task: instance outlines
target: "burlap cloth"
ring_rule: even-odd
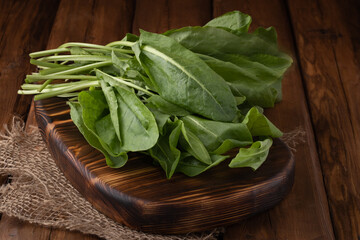
[[[0,187],[0,212],[29,222],[51,227],[73,230],[77,230],[86,234],[93,234],[109,240],[130,239],[167,240],[190,239],[216,239],[219,232],[218,228],[210,232],[198,233],[193,233],[181,236],[149,234],[133,230],[116,222],[94,209],[90,203],[84,199],[76,189],[71,185],[58,168],[47,149],[43,141],[37,128],[33,127],[31,131],[24,132],[24,123],[18,119],[14,119],[12,124],[8,129],[5,125],[4,133],[0,135],[0,175],[11,176],[9,183]]]
[[[0,175],[11,176],[9,183],[0,187],[0,212],[29,222],[52,227],[73,230],[77,230],[86,234],[93,234],[109,240],[124,239],[172,240],[183,239],[215,239],[224,229],[216,229],[210,232],[198,233],[193,233],[181,236],[157,235],[144,233],[130,229],[127,227],[115,222],[93,208],[68,181],[56,165],[45,145],[36,127],[33,127],[31,131],[24,131],[24,123],[20,120],[15,118],[8,129],[5,125],[4,133],[0,134]],[[291,132],[283,135],[282,139],[288,144],[293,153],[298,142],[303,140],[305,132],[298,128]]]

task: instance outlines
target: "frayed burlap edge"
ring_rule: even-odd
[[[133,230],[114,221],[99,212],[92,207],[67,180],[57,166],[48,151],[36,127],[31,128],[31,131],[25,132],[24,127],[24,123],[20,119],[14,118],[8,129],[5,125],[4,133],[0,135],[0,175],[6,176],[11,175],[11,182],[0,187],[0,212],[4,213],[9,216],[40,225],[71,230],[77,230],[86,234],[93,234],[109,240],[122,239],[170,240],[189,239],[216,239],[216,237],[222,230],[216,229],[211,232],[195,233],[180,236],[166,235],[159,235],[149,234]]]

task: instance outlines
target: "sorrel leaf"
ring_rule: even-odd
[[[250,148],[240,148],[238,153],[234,159],[230,162],[229,167],[233,168],[244,167],[250,167],[254,170],[258,169],[266,159],[268,155],[269,151],[270,148],[273,142],[271,138],[269,138],[262,141],[258,141],[253,143]]]
[[[137,58],[152,81],[154,88],[164,99],[189,111],[214,120],[225,121],[230,121],[235,117],[236,111],[236,101],[225,81],[209,67],[195,54],[188,50],[172,39],[163,35],[141,31],[139,46],[133,48]]]

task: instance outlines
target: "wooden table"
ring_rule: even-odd
[[[226,228],[224,239],[360,239],[360,94],[360,2],[355,0],[346,1],[324,0],[276,0],[272,1],[250,0],[168,0],[108,1],[92,0],[0,0],[0,124],[8,123],[13,113],[20,116],[29,122],[33,122],[31,103],[32,97],[17,96],[16,92],[26,75],[35,69],[30,65],[28,56],[30,52],[57,47],[64,42],[77,41],[103,44],[120,39],[128,32],[139,33],[139,28],[156,32],[162,32],[168,29],[191,25],[203,25],[212,18],[228,11],[236,9],[249,14],[253,17],[252,30],[259,26],[275,26],[278,32],[279,45],[293,57],[294,63],[283,80],[283,101],[267,113],[270,119],[286,133],[299,126],[306,131],[305,142],[299,144],[295,153],[296,163],[295,183],[291,192],[278,206],[260,215]],[[98,239],[94,236],[86,236],[80,233],[41,227],[3,215],[0,221],[0,239]]]

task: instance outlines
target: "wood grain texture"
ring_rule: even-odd
[[[100,240],[102,239],[98,237],[93,235],[86,235],[80,232],[76,231],[72,231],[60,229],[52,229],[50,235],[48,239],[55,240],[81,240]]]
[[[44,49],[48,38],[51,16],[58,19],[47,48],[56,47],[67,39],[73,41],[91,41],[99,43],[105,43],[122,37],[125,32],[142,28],[147,30],[161,32],[171,28],[187,25],[200,25],[208,21],[212,16],[212,8],[216,15],[228,10],[237,9],[251,14],[254,20],[253,25],[273,25],[277,28],[282,46],[296,57],[294,47],[300,55],[301,68],[296,67],[291,70],[284,81],[284,102],[276,106],[279,111],[271,111],[266,114],[284,131],[289,131],[300,125],[307,131],[306,143],[299,144],[295,155],[297,160],[295,183],[290,195],[276,207],[271,210],[242,222],[226,228],[224,239],[333,239],[322,182],[322,173],[316,160],[320,156],[326,189],[330,201],[331,213],[337,239],[357,239],[359,201],[357,175],[359,158],[350,141],[359,146],[359,96],[360,26],[359,1],[353,0],[339,2],[318,0],[319,1],[246,1],[214,0],[212,4],[205,0],[195,1],[135,1],[129,1],[124,5],[119,1],[73,1],[62,0],[62,10],[56,15],[51,13],[54,6],[51,1],[12,1],[0,0],[0,99],[3,103],[0,107],[0,123],[7,122],[11,113],[17,113],[25,118],[31,98],[23,98],[16,96],[16,90],[20,84],[24,74],[32,72],[26,59],[28,52]],[[0,239],[88,239],[88,236],[67,231],[44,228],[5,217],[0,220]],[[104,31],[104,21],[97,18],[106,18],[111,30],[120,28],[122,32]],[[306,86],[304,94],[300,76],[304,76]],[[315,130],[315,138],[310,121],[310,116]],[[296,40],[292,41],[292,30]],[[307,100],[312,111],[308,111]],[[287,7],[291,18],[286,15]],[[103,8],[102,13],[96,9]]]
[[[155,0],[157,1],[149,0],[143,0],[141,1],[136,1],[136,5],[134,17],[133,21],[132,32],[133,33],[138,35],[140,29],[148,31],[156,32],[160,33],[165,31],[169,29],[168,16],[168,0]]]
[[[125,33],[131,31],[133,8],[133,1],[95,1],[81,0],[73,1],[63,0],[60,4],[56,1],[1,1],[0,16],[1,29],[3,30],[0,34],[4,33],[4,38],[1,38],[0,49],[0,54],[8,54],[15,59],[0,58],[1,74],[4,72],[9,75],[0,75],[0,86],[10,89],[0,96],[0,98],[4,104],[0,105],[1,111],[0,118],[10,117],[11,109],[7,104],[11,104],[11,98],[18,99],[14,105],[20,110],[13,110],[18,114],[26,116],[32,97],[17,96],[16,92],[23,80],[25,75],[30,73],[36,69],[30,67],[28,53],[45,49],[47,44],[47,48],[54,48],[67,41],[77,41],[104,44],[111,41],[121,39]],[[81,234],[85,240],[91,237],[80,233],[63,230],[56,230],[56,235],[51,233],[55,230],[35,225],[30,228],[31,224],[20,221],[12,221],[0,221],[0,227],[12,229],[29,229],[22,231],[17,231],[13,237],[16,239],[49,239],[53,240],[60,239],[65,234],[67,239],[80,239]],[[37,232],[42,232],[41,236],[50,236],[42,238],[32,237],[26,232],[31,230]],[[19,64],[10,68],[6,67],[4,68],[2,64],[8,64],[9,60],[13,61],[12,65]],[[26,48],[24,52],[20,52],[24,44]],[[17,84],[12,80],[16,78]],[[92,239],[98,239],[95,237],[91,236]],[[12,29],[17,28],[18,32]],[[30,123],[33,121],[30,116]],[[26,99],[26,104],[22,99]],[[5,219],[10,218],[6,216]]]
[[[0,94],[0,128],[11,119],[14,114],[26,118],[28,112],[32,97],[28,96],[18,96],[16,93],[23,81],[25,75],[35,69],[30,66],[28,53],[45,48],[54,19],[58,4],[58,0],[40,1],[36,0],[22,1],[8,1],[4,0],[0,2],[0,70],[0,89],[7,89]]]
[[[83,42],[101,44],[106,44],[112,41],[122,39],[126,33],[131,31],[133,8],[134,1],[130,0],[126,1],[112,1],[90,0],[62,0],[57,15],[56,20],[52,29],[48,45],[48,49],[55,48],[64,43],[69,42]]]
[[[0,231],[0,240],[30,240],[34,239],[39,240],[80,240],[78,239],[87,240],[101,240],[97,237],[92,235],[85,235],[79,232],[75,231],[71,231],[58,229],[54,229],[37,225],[22,221],[16,218],[5,215],[1,218]]]
[[[149,0],[136,1],[136,6],[132,31],[136,34],[139,34],[139,28],[148,31],[160,33],[164,32],[170,29],[188,26],[204,25],[207,22],[212,19],[212,2],[209,0],[199,0],[195,1],[191,0],[155,0],[157,1]]]
[[[276,237],[276,231],[273,232],[271,222],[269,216],[269,211],[260,214],[252,217],[239,223],[233,225],[226,228],[226,233],[224,237],[225,240],[233,240],[237,239],[240,240],[244,239],[249,240],[264,240],[262,239],[271,240],[276,240],[280,239]]]
[[[358,33],[355,39],[351,38],[353,32],[359,31],[359,24],[360,4],[354,2],[320,1],[292,1],[288,2],[294,28],[300,60],[306,86],[319,153],[330,209],[336,239],[358,239],[360,235],[360,180],[359,176],[360,166],[360,152],[359,148],[360,142],[360,107],[360,74],[359,59],[356,50],[359,46],[360,38]]]
[[[89,0],[78,0],[74,1],[70,0],[62,0],[57,13],[54,25],[51,32],[47,47],[48,49],[55,48],[66,42],[75,41],[103,44],[113,41],[121,39],[126,33],[131,31],[132,19],[134,5],[134,1],[111,1]],[[66,236],[66,239],[98,239],[97,237],[85,235],[77,232],[71,232],[64,230],[56,230],[52,229],[50,237],[51,240],[64,239],[62,237]]]
[[[27,223],[15,218],[4,215],[1,220],[0,229],[0,239],[3,240],[13,240],[36,239],[49,239],[50,233],[50,229],[46,228],[41,228],[34,224]]]
[[[107,166],[103,155],[88,145],[80,133],[70,119],[68,107],[63,99],[56,98],[41,101],[35,103],[37,121],[43,137],[57,164],[75,188],[97,209],[113,219],[132,228],[146,232],[175,234],[206,230],[236,222],[249,216],[263,211],[274,206],[290,191],[293,182],[294,160],[289,150],[284,143],[279,140],[275,140],[267,161],[255,172],[248,168],[229,169],[226,163],[193,178],[189,178],[182,174],[176,174],[168,181],[163,171],[158,167],[154,167],[150,158],[146,155],[130,154],[128,163],[120,169],[112,169]]]
[[[3,125],[9,123],[13,116],[19,116],[26,119],[32,97],[30,96],[20,96],[16,94],[26,74],[35,68],[30,66],[28,55],[31,52],[43,49],[46,45],[54,19],[58,4],[58,0],[42,1],[37,1],[33,0],[25,1],[10,1],[2,0],[0,3],[0,89],[2,90],[0,96],[0,131],[2,131]],[[8,221],[6,216],[2,217],[0,213],[0,229],[5,229],[12,224],[23,223],[16,221]],[[0,185],[6,182],[8,176],[0,176]],[[13,225],[14,229],[17,228]]]
[[[278,40],[280,48],[291,55],[295,61],[292,67],[286,74],[283,80],[283,100],[272,109],[266,111],[267,116],[284,132],[289,132],[300,126],[306,133],[306,142],[298,144],[295,156],[296,162],[295,177],[295,181],[293,189],[283,202],[268,212],[268,216],[262,215],[257,219],[250,222],[245,221],[228,229],[229,239],[234,235],[247,236],[251,239],[334,239],[332,229],[328,208],[326,196],[323,184],[321,171],[316,153],[316,147],[300,73],[297,63],[295,50],[293,44],[292,35],[286,8],[281,0],[272,2],[257,0],[236,2],[228,0],[222,1],[214,1],[214,15],[217,16],[231,10],[239,10],[252,16],[253,21],[251,31],[260,26],[266,27],[273,26],[276,28],[278,35]]]

